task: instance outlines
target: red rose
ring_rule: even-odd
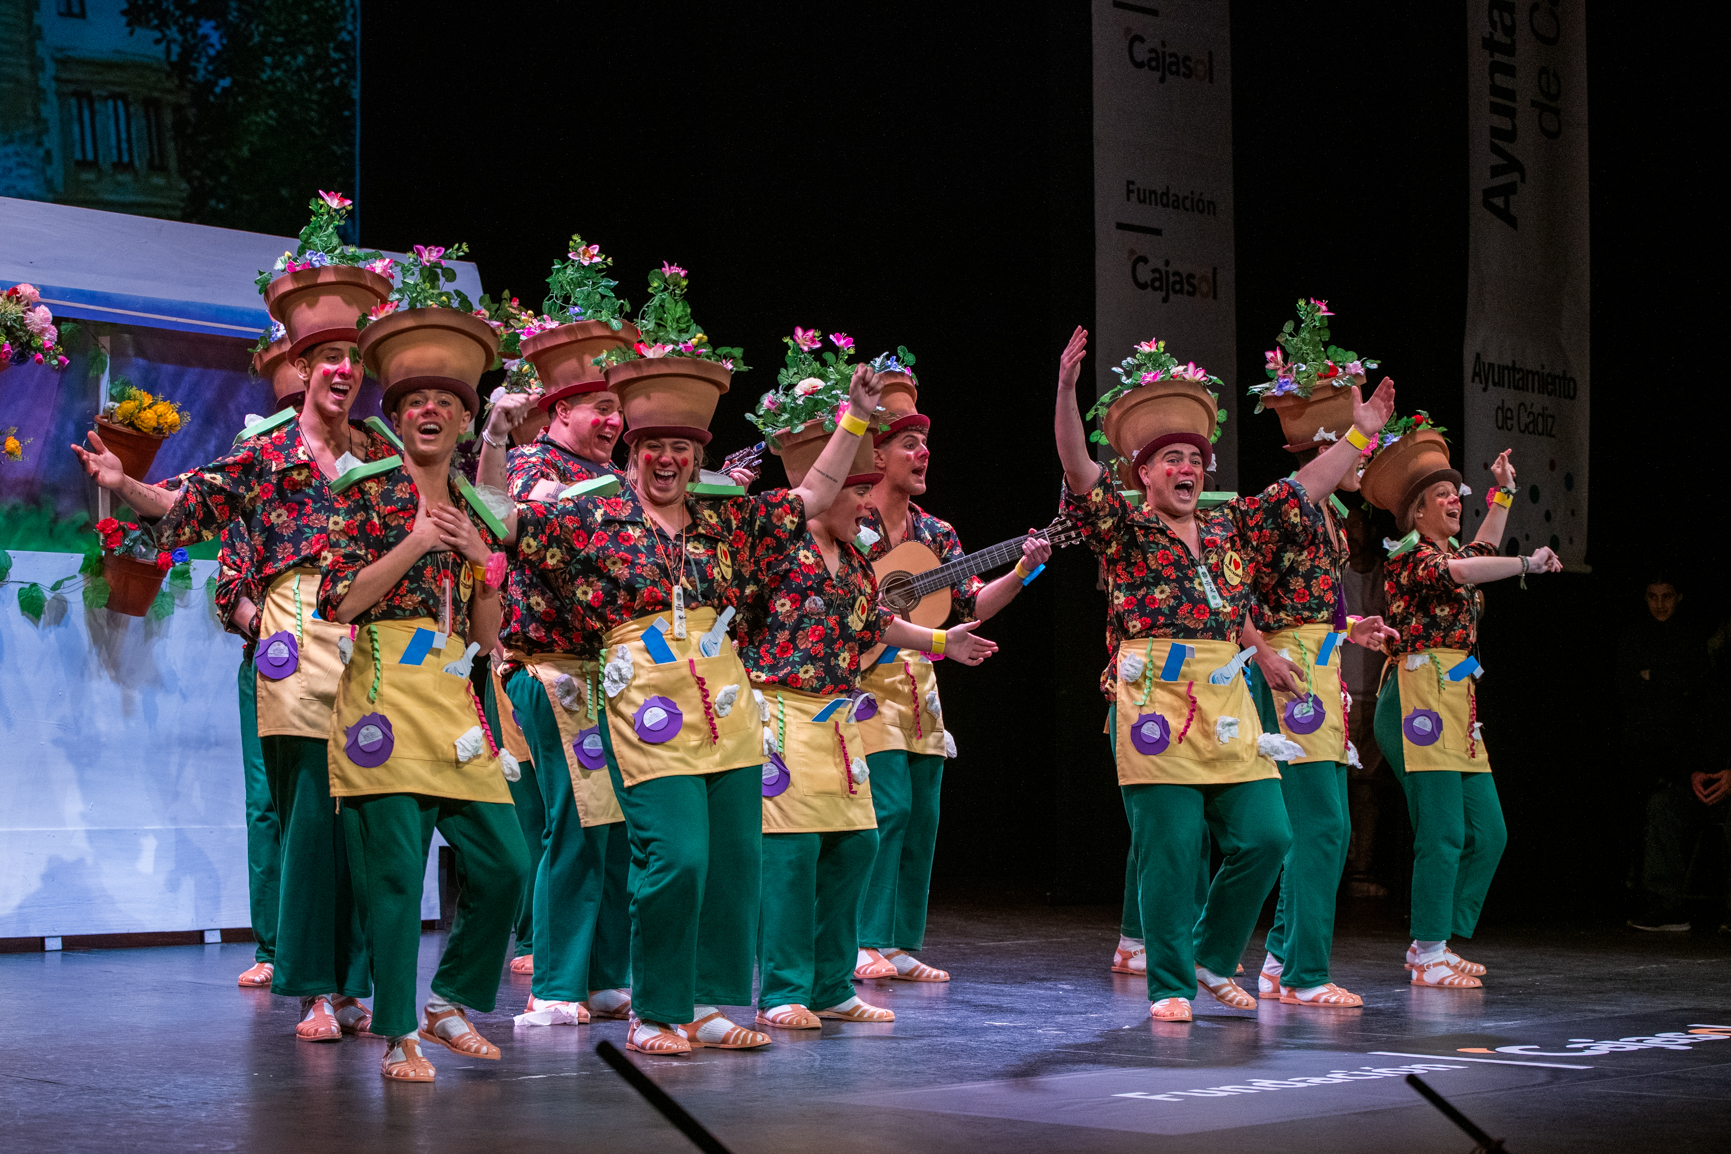
[[[155,564],[158,569],[166,572],[171,569],[173,564],[171,554],[166,552],[161,552],[156,556]]]
[[[94,530],[99,534],[106,536],[116,532],[119,528],[119,523],[114,517],[107,517],[96,523]]]

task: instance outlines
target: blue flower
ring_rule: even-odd
[[[1276,396],[1285,395],[1294,392],[1297,388],[1296,382],[1292,377],[1282,376],[1277,379],[1271,393]]]
[[[171,559],[172,563],[177,565],[186,563],[189,559],[188,551],[183,547],[174,549],[171,555]]]
[[[331,258],[323,252],[314,251],[307,253],[306,260],[311,267],[319,268],[328,266],[331,262]]]
[[[281,340],[286,336],[286,328],[282,323],[273,320],[270,327],[270,341],[275,342]]]
[[[580,317],[584,314],[581,306],[573,305],[568,307],[568,313],[574,317]]]

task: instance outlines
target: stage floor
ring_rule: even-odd
[[[1308,1011],[1264,1002],[1256,1012],[1231,1012],[1203,995],[1194,1025],[1151,1024],[1142,982],[1109,974],[1115,909],[936,905],[924,956],[956,975],[949,985],[873,983],[861,993],[898,1011],[897,1023],[777,1034],[777,1045],[751,1053],[709,1051],[639,1065],[735,1151],[1091,1151],[1434,1151],[1461,1154],[1472,1143],[1401,1081],[1408,1065],[1432,1065],[1422,1076],[1516,1154],[1541,1151],[1724,1150],[1731,1127],[1731,935],[1642,934],[1611,927],[1482,934],[1467,953],[1492,969],[1482,992],[1410,991],[1397,929],[1360,916],[1337,939],[1335,979],[1367,997],[1363,1011]],[[433,1086],[385,1085],[376,1073],[382,1042],[295,1043],[295,1003],[234,986],[252,947],[223,945],[0,956],[6,1055],[0,1066],[0,1134],[8,1151],[388,1149],[442,1151],[587,1148],[649,1154],[693,1149],[593,1054],[600,1038],[623,1045],[625,1025],[514,1029],[509,1014],[523,1009],[529,980],[506,974],[497,1013],[475,1019],[505,1059],[485,1064],[429,1047],[439,1078]],[[442,938],[423,937],[423,992]],[[1261,953],[1259,933],[1244,956],[1250,988]]]

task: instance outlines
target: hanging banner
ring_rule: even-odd
[[[1504,551],[1525,553],[1549,544],[1571,570],[1584,570],[1587,538],[1590,328],[1586,49],[1583,5],[1559,0],[1468,0],[1467,49],[1469,244],[1463,375],[1466,409],[1459,468],[1473,492],[1466,535],[1486,511],[1482,496],[1494,485],[1489,465],[1503,449],[1512,448],[1519,490],[1505,530]]]
[[[1093,0],[1093,120],[1097,326],[1092,339],[1098,393],[1117,383],[1109,371],[1140,342],[1157,336],[1180,362],[1196,362],[1227,383],[1219,401],[1230,417],[1216,449],[1219,471],[1212,488],[1235,489],[1237,481],[1234,256],[1229,28],[1227,0],[1133,3],[1122,0]]]

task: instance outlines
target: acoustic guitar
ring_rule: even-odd
[[[1081,540],[1079,528],[1061,516],[1034,534],[1016,537],[944,563],[926,545],[914,540],[906,541],[872,564],[879,584],[879,603],[896,615],[926,628],[939,628],[949,616],[952,602],[951,587],[963,579],[1020,559],[1024,542],[1031,536],[1046,540],[1055,548],[1064,548]]]

